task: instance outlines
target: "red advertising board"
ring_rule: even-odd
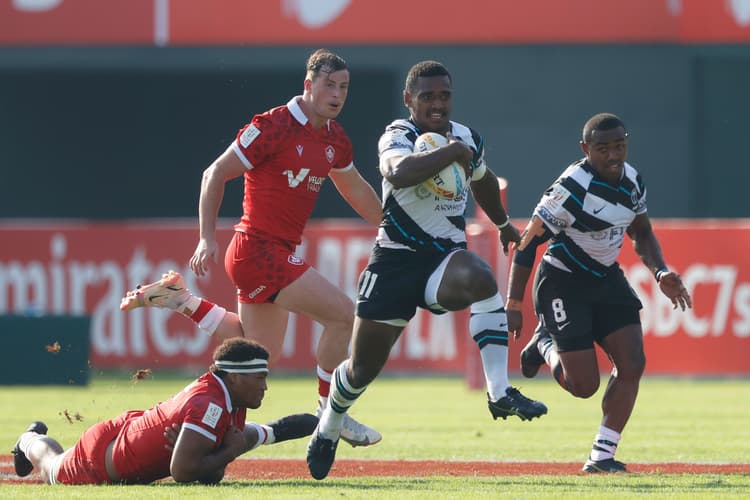
[[[83,314],[91,316],[91,364],[99,368],[149,368],[206,367],[214,344],[186,318],[164,310],[149,308],[122,313],[118,306],[124,290],[154,280],[169,268],[183,272],[191,291],[234,310],[235,296],[221,266],[216,266],[208,279],[197,279],[185,265],[197,240],[195,223],[121,223],[7,222],[0,225],[0,314]],[[717,222],[655,220],[654,224],[669,265],[682,275],[695,301],[692,312],[673,311],[669,302],[658,292],[654,279],[629,248],[625,248],[620,262],[644,304],[643,319],[649,374],[750,374],[750,270],[745,263],[750,252],[750,220]],[[467,349],[476,349],[469,337],[466,312],[435,316],[422,312],[412,321],[394,350],[385,370],[394,371],[463,373],[468,363],[477,362]],[[315,221],[310,224],[298,253],[354,298],[357,278],[369,255],[374,234],[366,223]],[[297,316],[288,326],[280,369],[313,370],[315,348],[320,326]],[[507,270],[507,260],[498,247],[496,230],[476,223],[469,225],[470,248],[486,257],[502,276]],[[511,370],[518,370],[518,354],[534,326],[530,300],[525,300],[527,331],[521,341],[511,343]],[[220,243],[225,245],[232,233],[228,222],[220,232]],[[609,370],[603,359],[602,370]],[[515,221],[520,228],[525,221]]]
[[[138,44],[150,45],[154,43],[154,0],[7,0],[0,3],[0,45],[105,45]]]
[[[685,311],[674,309],[671,303],[660,291],[653,275],[641,262],[633,250],[630,239],[626,238],[619,261],[631,285],[643,303],[641,314],[648,374],[750,374],[750,268],[746,265],[750,244],[750,220],[656,220],[652,222],[668,266],[680,274],[693,299],[693,308]],[[524,339],[516,349],[520,350],[529,338],[536,324],[529,284],[524,301]],[[598,351],[601,371],[607,371],[612,367],[603,353]],[[525,221],[521,221],[517,227],[525,227]]]
[[[559,42],[611,41],[616,42],[645,40],[662,41],[673,39],[676,34],[676,22],[668,13],[664,2],[649,0],[570,0],[563,2],[556,0],[487,0],[473,3],[471,8],[462,8],[450,0],[412,1],[407,4],[399,0],[380,0],[376,2],[356,2],[352,0],[284,0],[280,2],[246,2],[242,0],[214,0],[215,8],[207,11],[203,0],[182,0],[171,5],[171,44],[249,43],[256,44],[323,43],[332,44],[354,43],[359,44]]]
[[[681,13],[679,39],[695,43],[709,42],[740,43],[750,41],[750,0],[724,0],[720,1],[702,0],[682,0],[683,9]]]
[[[361,1],[347,0],[211,0],[9,0],[0,3],[0,45],[98,45],[131,44],[182,45],[395,44],[478,44],[525,43],[750,42],[750,0],[525,0],[482,0],[473,2],[469,9],[450,0],[413,0],[407,3],[396,0]]]

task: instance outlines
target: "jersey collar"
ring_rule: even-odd
[[[209,372],[219,384],[223,390],[225,397],[227,409],[230,414],[233,410],[230,394],[228,390],[222,379],[217,376],[213,373]]]
[[[303,127],[307,125],[309,121],[308,117],[304,113],[299,103],[302,98],[303,97],[298,95],[292,98],[286,105],[290,113]],[[330,119],[326,123],[326,129],[330,131]]]

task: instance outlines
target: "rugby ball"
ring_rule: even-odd
[[[430,192],[442,199],[453,200],[462,195],[467,182],[464,170],[456,161],[446,167],[430,178],[424,181],[422,185]],[[414,150],[418,152],[427,152],[448,144],[448,140],[443,136],[437,133],[429,132],[421,135],[415,140]]]

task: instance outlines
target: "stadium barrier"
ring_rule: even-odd
[[[92,367],[126,369],[204,367],[211,354],[213,341],[185,317],[152,307],[124,313],[119,310],[120,299],[127,289],[159,278],[168,268],[182,272],[191,291],[234,310],[236,297],[221,265],[214,266],[209,276],[198,280],[186,265],[196,243],[196,221],[137,222],[5,221],[0,223],[0,314],[23,314],[31,308],[41,314],[90,316],[90,361]],[[670,267],[681,274],[696,304],[691,312],[674,311],[669,301],[661,295],[653,277],[626,243],[619,261],[645,306],[642,312],[649,374],[750,375],[750,270],[745,263],[750,250],[750,220],[657,220],[652,221]],[[460,374],[467,372],[470,353],[476,349],[468,334],[468,313],[464,311],[437,316],[420,311],[411,322],[393,350],[385,371]],[[376,231],[358,220],[313,220],[297,253],[354,298],[358,275],[368,259]],[[290,371],[311,370],[315,365],[314,352],[322,329],[317,323],[295,316],[289,324],[278,369]],[[481,254],[494,266],[501,280],[507,273],[507,258],[500,252],[496,229],[477,219],[469,224],[469,247]],[[535,325],[529,295],[524,301],[526,329],[520,341],[510,341],[510,370],[518,371],[518,355]],[[220,220],[219,242],[224,248],[232,234],[231,221]],[[13,348],[0,353],[0,361],[7,363],[20,356]],[[65,338],[37,338],[37,351],[55,340],[64,346]],[[3,338],[10,338],[8,327],[0,323]],[[520,230],[527,220],[515,219]],[[603,358],[601,368],[608,372],[609,365]]]

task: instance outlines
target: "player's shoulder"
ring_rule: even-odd
[[[417,127],[410,121],[405,119],[396,119],[387,125],[378,142],[378,150],[381,155],[387,151],[396,152],[399,154],[407,154],[412,151],[417,138],[419,134]]]
[[[583,196],[593,178],[593,172],[586,162],[586,158],[582,158],[569,164],[555,180],[545,193],[551,195],[559,195],[560,189],[561,186],[565,191],[575,194],[579,196]]]
[[[454,136],[461,138],[464,140],[467,138],[477,139],[481,139],[481,134],[475,129],[467,125],[463,124],[459,122],[451,121],[451,131]]]
[[[284,128],[289,126],[292,122],[294,118],[287,106],[277,106],[266,111],[255,115],[252,121],[256,126],[267,128],[272,127],[277,127]]]
[[[633,165],[626,161],[625,163],[624,161],[624,167],[625,175],[629,178],[634,180],[640,178],[640,174],[639,172]]]
[[[404,119],[395,119],[386,126],[384,132],[387,133],[400,133],[413,135],[415,139],[419,132],[418,128],[410,120]]]
[[[273,123],[286,124],[294,118],[288,106],[277,106],[254,116],[257,118],[269,122]]]
[[[202,407],[212,403],[216,406],[224,408],[227,404],[226,397],[225,388],[222,382],[213,374],[208,372],[197,379],[185,389],[185,404],[197,407]]]
[[[331,136],[335,137],[339,140],[349,143],[351,142],[350,138],[344,127],[338,122],[334,120],[329,120],[328,125],[328,132]]]
[[[593,176],[593,172],[590,167],[587,166],[585,157],[571,163],[563,169],[562,173],[560,173],[555,182],[557,183],[561,183],[567,179],[574,179],[579,183],[583,185],[587,185]]]
[[[208,371],[188,385],[184,391],[194,394],[210,394],[223,392],[221,384],[216,376],[209,372]]]

